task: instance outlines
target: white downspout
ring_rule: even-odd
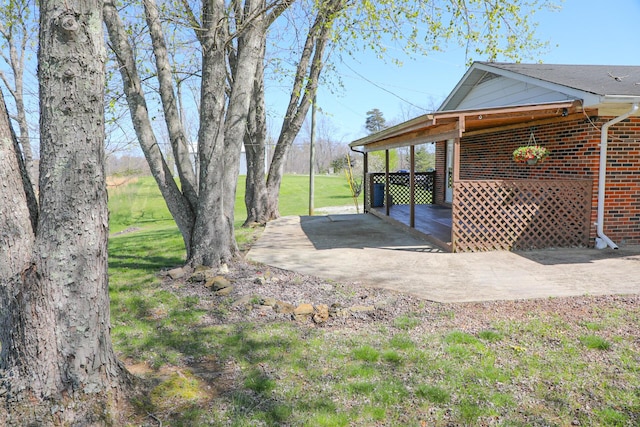
[[[608,132],[609,127],[617,123],[626,119],[637,111],[639,107],[637,103],[634,103],[630,111],[609,121],[602,126],[601,132],[600,155],[598,193],[597,218],[596,226],[597,226],[597,237],[595,241],[597,249],[603,249],[608,246],[615,250],[619,247],[608,237],[604,233],[604,215],[605,193],[605,186],[607,166],[607,154]]]

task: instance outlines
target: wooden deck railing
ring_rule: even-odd
[[[592,180],[462,180],[454,183],[454,199],[452,207],[452,234],[453,252],[473,252],[478,251],[588,246],[592,203]]]

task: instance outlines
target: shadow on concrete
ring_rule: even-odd
[[[342,248],[358,249],[371,248],[419,252],[442,253],[441,249],[421,239],[408,234],[372,215],[362,214],[340,214],[338,215],[316,216],[300,216],[300,222],[301,228],[308,239],[313,245],[316,250],[324,250]]]
[[[632,246],[622,246],[616,250],[609,248],[600,250],[593,248],[555,248],[524,251],[514,251],[514,253],[527,259],[542,265],[584,264],[592,263],[604,260],[622,260],[637,261],[640,273],[640,246]]]
[[[436,245],[407,232],[373,215],[361,214],[334,214],[323,216],[300,216],[300,223],[301,229],[317,251],[342,248],[357,249],[373,248],[399,251],[433,253],[447,253]],[[588,264],[603,260],[611,259],[630,260],[637,261],[640,270],[640,246],[626,246],[616,250],[610,248],[599,250],[592,248],[562,248],[520,251],[513,251],[514,254],[539,264],[545,265]]]

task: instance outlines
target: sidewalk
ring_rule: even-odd
[[[541,250],[522,252],[445,253],[424,241],[410,235],[371,215],[343,214],[308,217],[284,217],[268,224],[263,234],[247,255],[247,259],[280,268],[343,282],[353,282],[407,293],[430,300],[442,302],[459,302],[540,298],[585,295],[640,293],[640,246],[622,247],[618,250],[574,249]]]

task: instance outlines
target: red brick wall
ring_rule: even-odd
[[[463,138],[461,144],[460,179],[593,179],[592,239],[596,237],[595,224],[597,213],[597,201],[600,134],[601,126],[613,117],[597,118],[592,122],[586,118],[575,121],[552,124]],[[640,244],[640,117],[633,117],[615,125],[609,129],[607,188],[604,232],[617,244]],[[531,166],[513,162],[512,153],[517,147],[528,144],[532,129],[537,143],[549,149],[552,153],[543,163]],[[446,142],[439,142],[436,146],[437,194],[436,203],[442,203],[444,194],[444,179]]]
[[[611,127],[609,133],[605,214],[605,233],[615,242],[621,244],[640,244],[640,118],[635,117],[630,120],[624,121]]]

